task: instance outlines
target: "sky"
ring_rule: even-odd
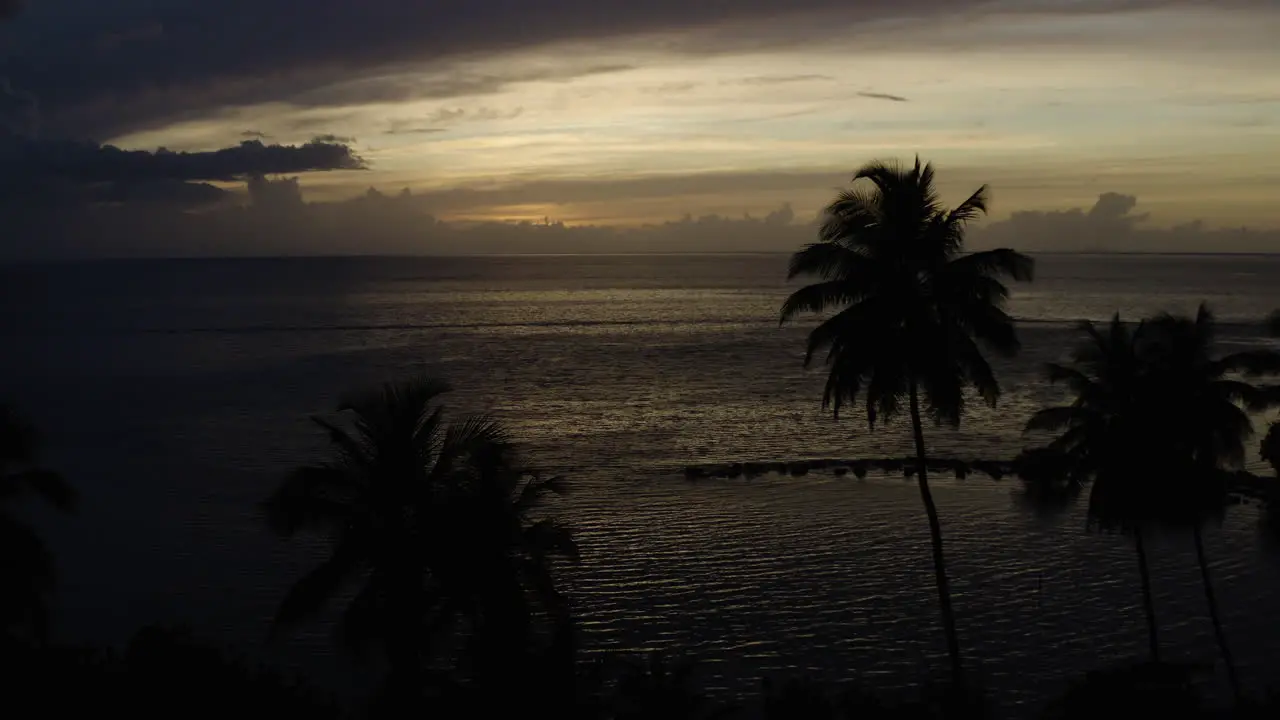
[[[296,151],[301,161],[202,173],[175,170],[163,179],[240,192],[244,175],[266,168],[300,173],[299,189],[308,202],[342,200],[373,186],[389,194],[409,187],[419,206],[448,222],[526,220],[629,227],[711,215],[761,218],[787,205],[797,223],[808,223],[859,165],[873,159],[921,157],[936,164],[944,200],[959,201],[982,183],[992,186],[992,222],[1091,213],[1108,193],[1126,198],[1127,224],[1154,231],[1178,229],[1178,250],[1221,240],[1220,228],[1280,230],[1280,2],[1273,0],[713,0],[524,0],[316,0],[303,6],[291,0],[28,0],[0,30],[0,117],[11,133],[43,148],[26,152],[21,178],[0,178],[0,186],[23,187],[66,150],[48,151],[49,142],[69,140],[136,150],[204,153],[251,142],[237,159]],[[100,180],[103,157],[89,160]]]

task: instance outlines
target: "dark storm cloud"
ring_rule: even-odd
[[[237,146],[209,152],[127,151],[113,147],[74,142],[15,140],[0,148],[0,171],[10,179],[25,177],[50,177],[69,182],[86,184],[98,182],[228,180],[252,175],[294,173],[323,170],[347,170],[363,168],[363,163],[346,144],[318,141],[298,146],[266,145],[257,140],[246,141]]]
[[[569,40],[601,40],[645,33],[705,30],[702,41],[679,44],[680,52],[716,52],[744,45],[794,44],[811,39],[783,19],[819,12],[840,16],[834,27],[884,18],[923,18],[970,12],[989,7],[1018,10],[1019,4],[986,0],[764,0],[648,0],[543,0],[534,3],[503,0],[318,0],[301,6],[294,0],[171,0],[162,4],[151,0],[45,0],[28,8],[14,21],[13,46],[1,72],[38,95],[49,112],[51,128],[64,134],[100,138],[234,105],[276,100],[329,105],[397,99],[423,93],[433,97],[490,92],[520,78],[476,77],[417,82],[407,81],[390,71],[413,64],[481,55]],[[1057,10],[1075,12],[1193,4],[1192,0],[1086,1],[1063,4],[1030,3],[1028,11]],[[1268,7],[1272,0],[1223,0],[1221,7]],[[742,23],[758,23],[750,33],[742,29]],[[374,79],[366,83],[348,83],[353,78]],[[12,8],[12,0],[4,0],[0,8]]]
[[[89,200],[101,202],[157,205],[174,208],[195,208],[215,205],[227,199],[231,195],[227,191],[207,183],[171,181],[149,181],[129,184],[112,184],[97,189],[88,195]]]
[[[229,181],[249,176],[363,168],[363,163],[346,144],[316,141],[299,146],[266,145],[257,140],[245,141],[238,146],[210,152],[126,151],[110,146],[64,141],[43,141],[12,137],[0,142],[0,203],[28,202],[60,204],[94,202],[165,202],[187,206],[217,201],[222,191],[198,181]]]

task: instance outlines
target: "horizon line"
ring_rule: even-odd
[[[784,256],[794,254],[792,250],[770,251],[666,251],[644,252],[550,252],[449,254],[429,253],[312,254],[278,255],[122,256],[0,260],[0,267],[9,266],[87,263],[104,262],[164,262],[305,260],[440,259],[536,258],[573,257],[713,257],[736,256]],[[1062,250],[1024,251],[1031,256],[1140,256],[1163,257],[1267,257],[1280,256],[1280,248],[1273,252],[1192,251]]]

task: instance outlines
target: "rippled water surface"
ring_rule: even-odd
[[[254,507],[284,471],[324,450],[307,415],[329,410],[345,390],[424,370],[453,379],[455,412],[491,411],[509,423],[538,464],[571,476],[575,491],[559,508],[579,533],[584,560],[565,574],[591,650],[682,649],[701,659],[708,685],[727,695],[752,689],[764,673],[798,671],[833,679],[860,677],[888,686],[908,686],[943,666],[925,523],[915,487],[899,478],[838,479],[824,474],[688,483],[680,470],[689,463],[906,454],[910,439],[901,423],[869,432],[853,413],[838,423],[820,409],[821,371],[802,368],[806,324],[778,328],[776,311],[787,290],[784,255],[133,262],[0,269],[3,388],[33,414],[48,434],[50,458],[82,489],[84,507],[75,519],[46,521],[65,577],[58,624],[69,638],[117,642],[144,621],[187,622],[238,647],[257,649],[281,590],[313,560],[319,548],[280,544],[265,533]],[[1121,538],[1085,534],[1079,511],[1044,519],[1020,507],[1014,483],[940,480],[938,490],[962,640],[1001,705],[1020,710],[1058,689],[1067,674],[1142,653],[1145,643],[1132,548]],[[1266,257],[1044,256],[1036,283],[1016,288],[1011,310],[1022,320],[1023,356],[998,366],[1006,395],[995,412],[977,403],[962,430],[928,429],[931,455],[1007,458],[1023,446],[1022,425],[1033,410],[1059,396],[1040,379],[1038,367],[1062,356],[1076,337],[1072,320],[1190,310],[1207,299],[1222,321],[1225,345],[1263,343],[1252,324],[1280,304],[1280,259]],[[1280,565],[1258,536],[1252,511],[1241,508],[1207,538],[1229,633],[1249,681],[1271,682],[1280,651]],[[1188,538],[1158,541],[1154,567],[1165,645],[1173,658],[1213,662],[1215,653]],[[322,675],[349,676],[321,629],[274,653]]]

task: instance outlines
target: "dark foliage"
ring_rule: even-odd
[[[0,568],[4,568],[4,577],[0,587],[0,637],[20,638],[28,642],[42,642],[47,638],[49,602],[56,580],[54,562],[43,541],[31,526],[16,515],[17,506],[30,497],[61,511],[70,512],[75,506],[75,492],[58,474],[42,468],[39,463],[39,437],[34,428],[8,406],[0,404]]]
[[[6,669],[5,702],[9,709],[26,708],[38,717],[72,717],[95,716],[138,718],[184,718],[218,720],[237,717],[303,717],[317,720],[345,717],[333,700],[269,671],[256,669],[194,639],[189,632],[179,629],[148,628],[138,632],[123,653],[63,647],[35,647],[14,643],[0,645],[0,661]]]
[[[339,631],[348,649],[358,654],[378,648],[390,666],[389,689],[397,706],[424,700],[425,686],[447,687],[460,676],[476,683],[507,685],[517,679],[533,657],[571,673],[572,634],[567,603],[550,576],[552,559],[577,557],[570,532],[552,518],[533,517],[548,496],[564,492],[563,480],[523,471],[505,430],[491,418],[479,417],[447,424],[437,399],[449,389],[444,383],[427,379],[388,385],[343,403],[340,410],[350,415],[350,427],[316,419],[332,441],[335,456],[329,463],[297,469],[264,504],[268,521],[285,538],[304,531],[320,534],[332,543],[329,558],[295,585],[280,607],[275,625],[278,631],[311,615],[349,587],[356,591],[341,617]]]
[[[934,169],[917,161],[911,168],[874,161],[859,170],[853,180],[868,182],[843,192],[828,206],[818,241],[793,254],[787,277],[814,276],[820,280],[793,292],[780,309],[783,323],[802,313],[828,314],[809,335],[805,363],[824,350],[828,375],[822,402],[838,417],[843,405],[864,399],[868,427],[897,415],[905,402],[911,420],[917,456],[918,483],[929,523],[939,603],[954,683],[963,684],[962,660],[947,575],[940,521],[928,483],[926,443],[921,425],[922,410],[937,422],[958,426],[964,413],[966,389],[972,388],[993,407],[1001,390],[983,349],[1010,356],[1020,349],[1012,319],[1003,308],[1009,293],[1001,278],[1032,279],[1033,260],[1009,248],[968,254],[963,251],[966,224],[986,213],[987,195],[985,186],[952,210],[942,207],[934,183]]]

